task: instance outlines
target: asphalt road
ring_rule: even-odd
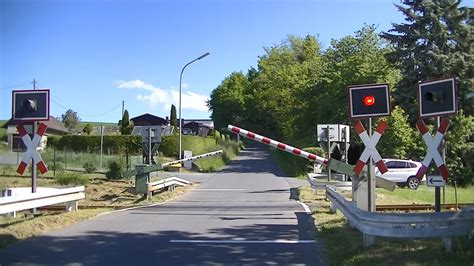
[[[272,264],[284,265],[293,264],[319,265],[326,264],[319,242],[315,237],[312,218],[298,202],[290,199],[291,189],[297,184],[284,177],[269,158],[263,147],[257,146],[246,149],[238,156],[221,172],[210,175],[190,175],[190,179],[198,180],[202,182],[195,190],[175,200],[159,205],[115,212],[78,223],[61,230],[41,236],[21,241],[0,251],[0,265],[20,264],[53,265],[214,265],[223,264],[227,265]]]

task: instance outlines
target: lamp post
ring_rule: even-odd
[[[186,67],[194,62],[202,59],[210,54],[208,51],[207,53],[206,53],[191,61],[186,64],[182,69],[180,74],[179,91],[179,159],[182,159],[182,125],[181,108],[182,88],[181,83],[182,85],[182,76],[184,71]]]

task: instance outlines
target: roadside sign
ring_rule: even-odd
[[[441,123],[434,136],[432,138],[422,118],[417,122],[417,126],[422,135],[422,137],[428,148],[426,155],[419,170],[416,175],[420,179],[426,172],[432,160],[433,160],[438,168],[439,173],[447,180],[449,175],[448,170],[438,150],[438,148],[443,138],[446,133],[449,123],[449,119],[442,119]]]
[[[427,176],[426,179],[426,185],[430,187],[443,187],[446,185],[445,178],[444,180],[443,176],[437,175],[435,176]]]
[[[358,176],[371,156],[374,160],[378,168],[382,174],[388,171],[388,170],[379,153],[375,147],[382,135],[388,124],[384,121],[380,121],[373,135],[370,137],[360,121],[356,120],[354,123],[354,128],[356,132],[360,137],[366,147],[360,157],[353,169],[353,170]]]
[[[38,151],[36,149],[40,143],[41,139],[45,132],[47,127],[44,123],[40,123],[37,131],[32,140],[28,133],[22,125],[18,125],[17,127],[19,134],[23,141],[27,150],[24,154],[23,158],[18,167],[17,172],[22,175],[23,174],[31,159],[33,159],[33,161],[37,166],[39,171],[43,174],[48,171],[48,170]]]

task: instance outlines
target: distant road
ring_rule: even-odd
[[[180,198],[160,205],[116,212],[100,216],[68,227],[59,231],[20,242],[0,251],[0,262],[2,266],[16,263],[27,264],[60,265],[196,265],[219,264],[273,264],[284,265],[293,264],[320,265],[324,263],[319,242],[315,238],[312,218],[298,202],[290,199],[291,184],[274,165],[262,146],[247,148],[238,156],[221,172],[210,175],[190,175],[194,179],[198,179],[202,182],[196,189]]]

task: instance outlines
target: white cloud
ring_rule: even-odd
[[[164,111],[168,111],[173,103],[178,109],[179,95],[179,91],[173,88],[168,90],[159,88],[139,80],[125,81],[121,80],[115,82],[116,86],[121,89],[132,89],[149,91],[147,94],[141,93],[137,94],[136,99],[145,102],[152,109],[161,107]],[[206,95],[202,95],[188,90],[182,93],[182,109],[205,112],[209,110],[206,105],[206,101],[210,98]],[[187,88],[189,84],[183,84],[182,88]]]

